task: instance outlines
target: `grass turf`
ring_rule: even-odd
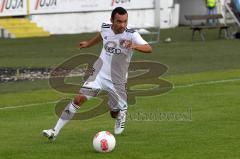
[[[190,42],[190,31],[186,28],[178,28],[161,31],[161,39],[172,36],[174,42],[153,44],[154,53],[150,55],[134,54],[134,60],[144,59],[158,61],[168,66],[170,70],[162,77],[174,84],[174,88],[166,94],[149,97],[138,97],[135,104],[129,106],[129,117],[124,134],[116,137],[117,141],[116,149],[112,153],[106,154],[95,153],[92,148],[92,138],[97,131],[104,130],[112,131],[114,122],[107,113],[92,119],[84,121],[71,121],[62,131],[56,142],[50,143],[40,136],[42,129],[52,127],[58,118],[54,112],[54,103],[49,103],[66,97],[70,97],[74,95],[57,92],[48,85],[48,81],[30,81],[0,84],[0,157],[5,159],[12,158],[67,158],[146,158],[183,159],[222,158],[237,159],[240,155],[239,150],[239,125],[240,102],[238,97],[240,85],[239,40],[219,40],[215,37],[218,33],[213,30],[207,34],[208,38],[206,42]],[[4,40],[0,39],[0,67],[53,67],[75,54],[86,52],[98,53],[101,45],[85,50],[77,50],[78,41],[93,36],[91,34],[76,35],[54,36],[49,38]],[[87,110],[98,103],[99,99],[88,102],[81,111]],[[175,115],[184,114],[186,118],[177,118],[177,116],[166,118],[166,114]],[[139,118],[131,118],[133,114],[144,115]],[[154,120],[149,120],[150,115],[156,115]],[[146,85],[139,86],[146,89]]]

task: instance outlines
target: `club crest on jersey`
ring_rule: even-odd
[[[132,43],[130,40],[122,39],[120,39],[119,42],[121,48],[124,49],[128,48]]]
[[[105,49],[107,53],[116,54],[120,54],[121,53],[121,49],[118,49],[117,47],[117,43],[113,41],[109,41],[104,45],[104,49]]]

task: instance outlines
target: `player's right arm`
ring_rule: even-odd
[[[102,38],[100,33],[96,33],[98,34],[93,38],[87,41],[83,41],[79,43],[79,45],[80,49],[85,48],[91,47],[92,46],[102,41]]]

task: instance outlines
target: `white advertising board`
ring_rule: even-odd
[[[117,6],[121,6],[127,9],[147,9],[154,8],[154,0],[31,0],[30,3],[30,14],[55,13],[77,12],[100,11],[111,10]]]
[[[0,17],[3,16],[12,16],[27,15],[27,0],[0,0]]]

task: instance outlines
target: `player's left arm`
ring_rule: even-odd
[[[148,44],[144,44],[140,45],[132,43],[131,48],[132,49],[139,51],[143,53],[152,53],[152,47]]]
[[[132,41],[130,45],[130,48],[138,51],[144,53],[150,53],[152,52],[152,48],[141,36],[138,32],[134,32],[133,35]]]

